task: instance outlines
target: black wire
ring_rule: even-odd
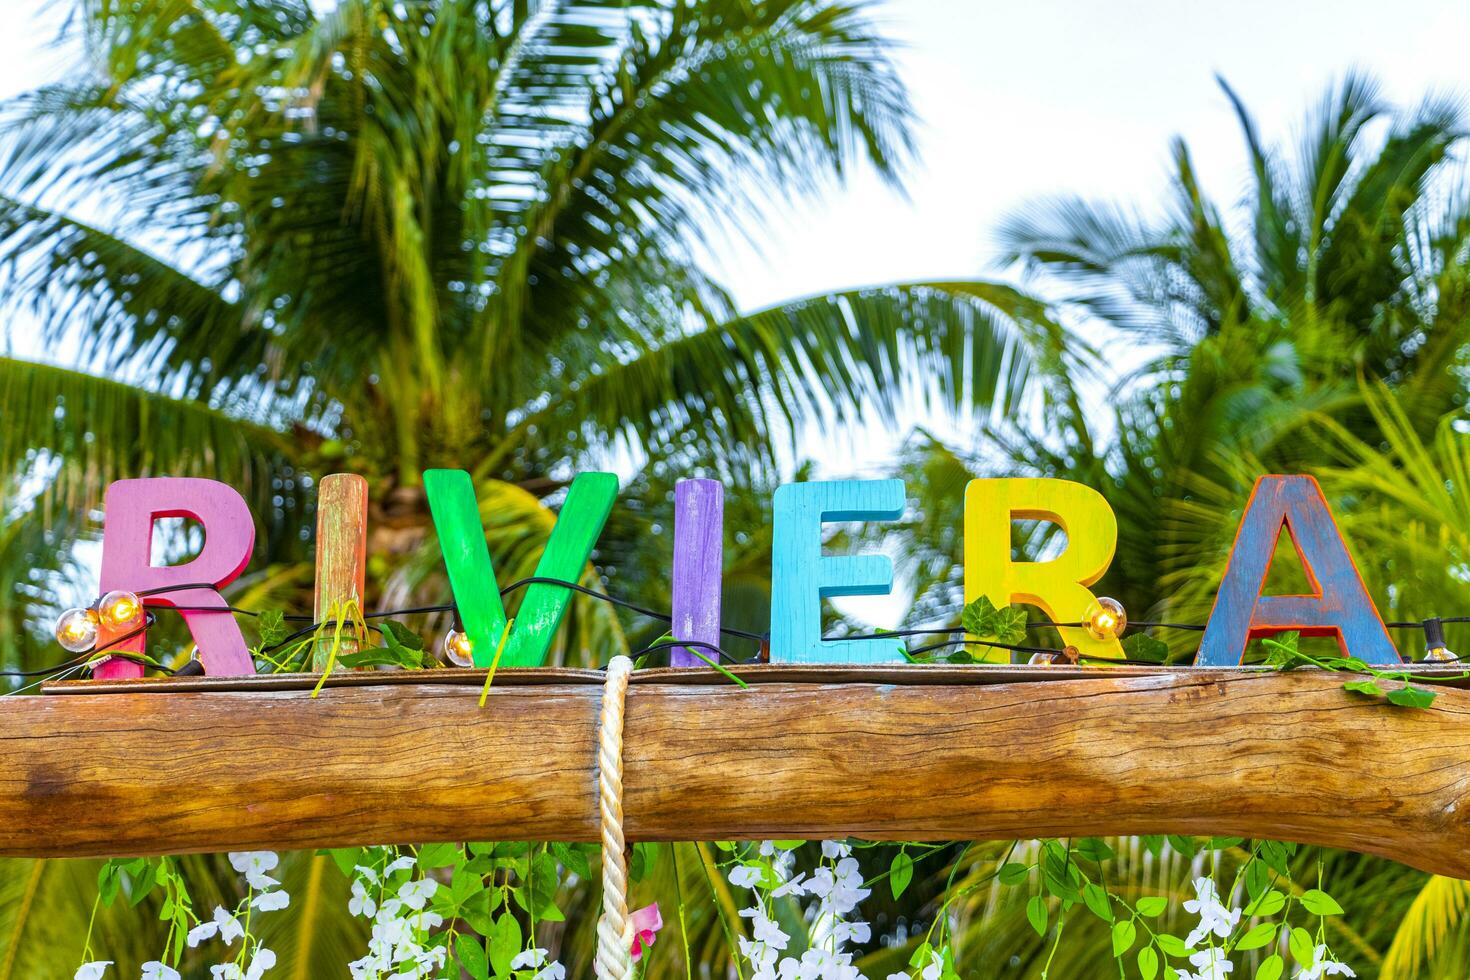
[[[925,646],[908,651],[909,656],[917,656],[935,650],[958,646],[977,645],[1017,652],[1035,654],[1058,654],[1066,652],[1061,649],[1008,644],[996,641],[976,640],[952,640]]]
[[[759,656],[742,660],[733,656],[716,645],[699,641],[688,641],[676,640],[657,642],[634,652],[628,655],[634,659],[644,655],[665,650],[672,650],[680,648],[700,648],[714,653],[716,661],[723,661],[735,665],[745,665],[759,661]]]
[[[499,590],[502,597],[536,584],[558,586],[662,622],[672,622],[672,615],[569,581],[543,576],[531,576],[516,581]],[[1010,644],[981,640],[959,640],[932,644],[908,652],[912,656],[952,646],[979,645],[1025,653],[1065,653],[1063,649]],[[964,627],[922,628],[853,634],[823,639],[867,640],[964,633]],[[368,620],[408,615],[458,611],[457,604],[441,604],[363,613],[362,620]],[[309,623],[277,643],[261,649],[272,651],[302,638],[332,621],[318,621],[306,615],[283,614],[283,620]],[[675,641],[651,645],[639,651],[637,655],[680,646],[707,648],[733,663],[742,663],[717,646],[696,641]],[[175,612],[230,612],[259,618],[262,612],[229,605],[223,607],[201,606],[170,606]],[[1140,628],[1174,629],[1203,632],[1206,625],[1153,621],[1132,621],[1129,626]],[[189,583],[140,591],[140,597],[171,592],[218,588],[212,583]],[[763,643],[769,638],[767,634],[721,626],[722,634]],[[1024,628],[1082,628],[1087,623],[1036,620],[1025,622]],[[80,660],[80,656],[55,667],[40,671],[0,671],[0,675],[35,676],[64,669]],[[1391,629],[1424,629],[1424,621],[1393,621],[1383,624]],[[1470,623],[1470,616],[1435,617],[1445,623]],[[1150,664],[1155,662],[1109,658],[1108,663]],[[146,626],[112,643],[121,642],[146,630]],[[370,629],[381,632],[381,628],[368,624]]]
[[[63,672],[92,658],[97,654],[143,634],[157,620],[150,614],[145,617],[144,625],[129,633],[116,637],[99,647],[79,653],[67,660],[48,667],[32,670],[0,670],[0,676],[33,677]],[[114,653],[109,655],[112,659],[120,659],[146,666],[154,666],[143,659],[126,653]],[[168,668],[159,667],[167,672],[172,673]]]

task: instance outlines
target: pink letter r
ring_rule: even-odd
[[[234,488],[216,481],[198,478],[149,478],[115,481],[106,492],[100,593],[118,590],[141,592],[202,583],[210,588],[153,592],[142,599],[149,606],[215,607],[205,611],[180,611],[195,641],[206,672],[212,676],[253,675],[253,662],[233,615],[217,590],[235,579],[247,565],[254,545],[254,524],[246,502]],[[181,516],[198,521],[205,538],[200,554],[190,562],[174,566],[151,565],[151,540],[156,519]],[[121,678],[142,676],[142,665],[123,660],[112,660],[94,670],[98,678]],[[108,648],[120,652],[144,652],[146,636],[142,633]],[[99,631],[99,648],[119,635],[103,626]]]

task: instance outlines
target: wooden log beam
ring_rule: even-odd
[[[628,693],[624,806],[630,840],[856,837],[925,840],[1166,833],[1271,837],[1372,852],[1441,874],[1469,877],[1470,690],[1447,686],[1429,710],[1397,709],[1342,691],[1343,676],[1300,671],[1013,668],[767,668],[741,670],[753,684],[746,691],[698,671],[643,671]],[[595,840],[595,730],[600,689],[596,671],[501,671],[484,709],[475,706],[483,672],[343,675],[313,700],[303,678],[196,679],[57,685],[58,695],[0,700],[0,853],[65,856],[331,846],[370,842],[518,839]]]

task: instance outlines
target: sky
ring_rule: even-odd
[[[1054,0],[876,0],[872,6],[886,33],[901,43],[898,59],[920,117],[919,152],[901,194],[864,171],[819,199],[775,209],[754,244],[730,241],[710,258],[715,271],[745,310],[828,289],[884,282],[997,274],[993,232],[1004,216],[1029,202],[1063,191],[1148,205],[1158,201],[1172,136],[1187,138],[1206,187],[1226,204],[1239,199],[1247,184],[1246,162],[1233,113],[1214,76],[1225,76],[1255,113],[1268,140],[1285,141],[1330,81],[1354,65],[1379,77],[1390,100],[1412,104],[1432,91],[1470,96],[1470,59],[1464,58],[1464,39],[1470,36],[1470,3],[1362,0],[1294,2],[1287,0],[1125,0],[1106,3]],[[51,45],[65,4],[52,0],[0,0],[7,8],[23,12],[0,37],[0,100],[57,76],[67,59]]]

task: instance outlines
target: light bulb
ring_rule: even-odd
[[[1127,624],[1127,616],[1124,607],[1117,600],[1107,597],[1098,597],[1089,604],[1084,617],[1086,628],[1091,636],[1099,640],[1115,639],[1121,637]]]
[[[473,643],[467,634],[457,629],[451,629],[445,636],[443,648],[446,656],[450,661],[459,666],[466,667],[473,666]]]
[[[73,653],[82,653],[92,650],[96,643],[98,631],[98,615],[94,609],[73,608],[65,611],[58,619],[54,631],[58,643],[66,650]]]
[[[98,606],[102,622],[112,629],[128,630],[141,625],[143,621],[143,603],[135,593],[123,590],[116,590],[105,595]]]
[[[1442,620],[1438,618],[1432,618],[1423,623],[1425,638],[1426,653],[1425,660],[1437,662],[1454,661],[1460,659],[1448,649],[1444,633]]]

